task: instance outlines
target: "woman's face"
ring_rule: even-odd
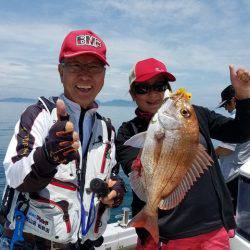
[[[158,109],[161,105],[163,101],[164,97],[164,91],[159,91],[153,90],[151,89],[148,93],[142,94],[135,93],[131,93],[131,95],[133,99],[136,103],[140,110],[145,111],[143,112],[148,112],[153,114],[157,112]],[[152,85],[156,84],[160,82],[166,81],[166,79],[165,77],[161,75],[158,75],[142,83]],[[135,83],[138,84],[142,84],[140,83]]]

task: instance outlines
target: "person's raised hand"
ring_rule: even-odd
[[[64,102],[59,99],[56,104],[58,121],[50,128],[48,135],[45,139],[45,144],[44,142],[43,148],[46,154],[47,158],[50,163],[58,165],[62,163],[62,164],[66,164],[73,160],[79,160],[79,155],[78,151],[79,145],[79,138],[78,134],[74,130],[73,123],[69,121],[69,116],[66,111],[66,107]]]
[[[234,88],[236,93],[236,97],[240,100],[248,98],[250,98],[250,71],[242,68],[239,68],[236,72],[233,65],[229,65],[231,82]]]

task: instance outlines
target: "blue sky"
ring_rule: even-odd
[[[105,40],[108,50],[108,60],[111,66],[107,70],[105,86],[97,99],[103,100],[122,99],[131,100],[128,91],[128,77],[130,69],[136,61],[150,57],[154,57],[163,61],[167,64],[168,70],[176,76],[177,81],[172,88],[186,87],[193,95],[193,103],[213,107],[220,101],[220,92],[229,82],[229,74],[228,65],[233,64],[237,67],[243,67],[250,68],[250,1],[246,0],[228,1],[207,1],[183,0],[175,1],[161,0],[149,1],[135,0],[120,1],[110,0],[102,1],[58,0],[50,1],[46,0],[40,1],[17,0],[7,1],[2,0],[0,11],[0,89],[0,98],[11,97],[20,97],[35,98],[42,95],[47,96],[61,94],[62,88],[57,71],[58,56],[62,40],[69,31],[76,29],[91,29]]]

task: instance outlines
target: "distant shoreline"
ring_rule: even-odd
[[[102,106],[120,106],[129,107],[133,107],[135,106],[134,102],[120,99],[117,99],[113,100],[104,102],[97,100],[97,103],[101,105]],[[15,103],[33,103],[37,102],[37,99],[23,98],[19,98],[11,97],[13,98],[8,98],[0,99],[0,102]]]

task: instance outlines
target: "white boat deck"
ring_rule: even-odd
[[[134,228],[125,228],[121,227],[118,223],[111,223],[113,224],[108,224],[107,228],[103,236],[104,238],[104,242],[101,247],[96,248],[96,249],[101,250],[115,250],[119,249],[130,250],[134,249],[137,240],[137,236]]]
[[[250,242],[248,241],[240,235],[236,234],[234,238],[230,239],[230,250],[250,250]]]

